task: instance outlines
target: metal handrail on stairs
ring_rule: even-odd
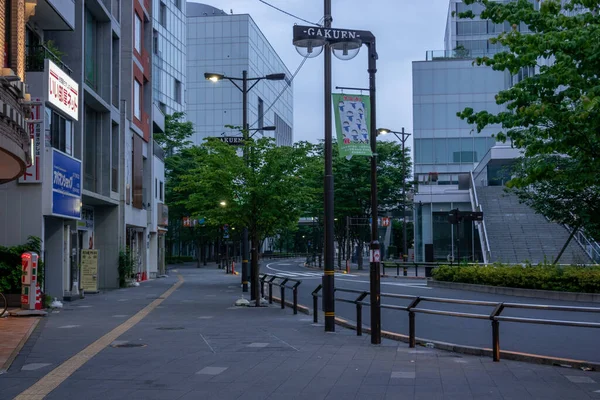
[[[595,264],[600,264],[600,244],[587,236],[583,230],[579,229],[573,237],[576,241]],[[570,232],[574,229],[568,225],[564,225],[566,229]]]
[[[476,223],[479,230],[479,234],[481,247],[482,251],[484,264],[488,264],[491,260],[491,251],[489,243],[489,240],[485,223],[485,214],[484,216],[484,220]],[[470,190],[469,192],[473,211],[483,212],[482,207],[478,200],[476,188],[473,174],[474,173],[470,172]]]

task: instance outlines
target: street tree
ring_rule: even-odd
[[[175,189],[187,196],[186,207],[195,215],[202,215],[211,226],[220,226],[227,224],[238,227],[248,227],[251,243],[251,283],[256,305],[260,305],[258,260],[260,243],[268,236],[273,235],[279,230],[296,226],[304,206],[310,197],[308,188],[303,178],[308,164],[310,145],[305,143],[299,143],[292,146],[276,146],[273,138],[247,139],[244,144],[247,160],[240,156],[236,147],[226,144],[215,138],[209,138],[197,153],[191,154],[193,166],[191,170],[181,172],[181,184]]]
[[[599,239],[600,211],[600,111],[600,60],[597,56],[600,52],[600,0],[573,0],[566,2],[555,0],[536,1],[520,0],[508,3],[485,0],[464,0],[466,4],[479,3],[485,7],[480,16],[482,20],[488,19],[495,23],[511,23],[512,30],[501,34],[490,42],[497,43],[507,49],[490,57],[478,57],[473,64],[489,66],[498,71],[508,71],[513,77],[521,71],[534,72],[509,88],[498,93],[495,101],[505,109],[496,114],[485,111],[477,112],[468,107],[457,115],[475,126],[478,133],[487,126],[500,126],[496,136],[499,140],[510,141],[513,146],[523,150],[523,159],[515,165],[514,178],[508,184],[521,199],[539,212],[557,222],[567,224],[575,228],[581,227]],[[469,11],[459,15],[464,18],[473,18],[473,13]],[[527,32],[521,32],[521,28],[527,26]]]

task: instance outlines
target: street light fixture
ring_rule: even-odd
[[[325,47],[324,74],[324,102],[325,122],[324,155],[325,159],[324,196],[325,263],[323,279],[323,305],[325,316],[325,331],[335,331],[334,266],[334,223],[332,133],[332,97],[331,54],[342,60],[348,60],[354,58],[364,43],[368,48],[368,63],[371,118],[370,124],[371,164],[371,229],[370,295],[371,313],[371,344],[381,344],[380,274],[380,244],[378,238],[377,214],[378,204],[377,200],[376,101],[376,65],[377,57],[375,37],[370,31],[365,31],[331,28],[332,17],[331,12],[331,0],[324,0],[324,27],[294,25],[293,30],[293,43],[299,53],[306,57],[316,57]]]
[[[404,132],[404,126],[401,131],[393,131],[389,129],[383,128],[378,129],[378,133],[381,135],[392,133],[401,141],[402,145],[402,157],[403,155],[402,164],[402,172],[403,176],[402,191],[402,207],[403,229],[403,250],[402,257],[403,261],[408,261],[407,250],[408,252],[407,243],[407,227],[405,211],[406,211],[406,174],[405,151],[405,143],[408,138],[411,134]]]
[[[242,70],[242,78],[236,77],[229,77],[223,74],[213,73],[204,73],[205,79],[215,83],[222,80],[228,80],[242,92],[243,112],[242,132],[244,143],[249,137],[249,133],[250,129],[248,125],[248,92],[253,89],[260,80],[280,81],[285,79],[286,73],[280,73],[270,74],[260,77],[248,78],[246,70]],[[252,237],[252,267],[251,276],[252,286],[251,299],[256,301],[256,306],[260,307],[259,284],[258,257],[258,238]],[[249,279],[248,262],[249,256],[248,247],[248,228],[244,226],[242,236],[242,287],[243,292],[248,292],[248,283]],[[274,131],[277,127],[264,127],[251,130],[263,131]],[[243,149],[243,154],[246,164],[248,164],[248,156],[245,145]],[[248,88],[248,81],[255,82]],[[242,81],[242,86],[238,85],[238,81]]]
[[[221,201],[219,204],[224,207],[227,205],[226,201]]]

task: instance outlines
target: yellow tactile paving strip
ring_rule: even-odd
[[[158,298],[136,314],[120,325],[91,344],[80,352],[61,364],[15,398],[15,400],[41,400],[51,392],[88,361],[109,345],[119,337],[138,323],[166,299],[183,284],[183,277],[178,274],[178,281],[169,289]]]

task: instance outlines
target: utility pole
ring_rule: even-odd
[[[335,332],[335,311],[334,288],[334,206],[332,154],[332,57],[330,45],[326,42],[324,52],[324,107],[325,115],[324,144],[325,160],[324,183],[324,215],[325,251],[324,274],[322,279],[323,289],[323,302],[325,318],[325,332]],[[331,28],[332,21],[331,8],[331,0],[324,0],[324,28]]]
[[[247,87],[248,83],[246,69],[242,73],[243,117],[243,138],[244,142],[243,149],[243,156],[247,167],[248,164],[247,141],[249,136],[248,125],[248,104],[247,106],[248,101],[247,97],[248,91]],[[248,282],[249,278],[248,269],[248,227],[244,226],[242,233],[242,245],[241,243],[242,251],[242,288],[243,292],[248,292]]]

